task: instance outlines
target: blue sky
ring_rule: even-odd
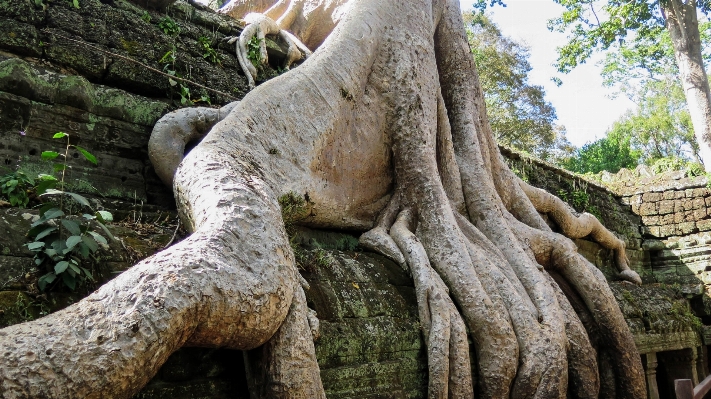
[[[530,74],[530,83],[545,87],[547,101],[551,102],[557,111],[558,122],[567,128],[568,138],[574,145],[579,146],[604,136],[606,131],[625,111],[634,107],[634,103],[623,97],[612,100],[608,96],[613,91],[603,87],[600,75],[600,68],[595,65],[600,56],[574,69],[571,73],[564,75],[558,74],[552,65],[557,58],[556,48],[566,43],[566,34],[548,31],[546,26],[549,19],[560,16],[563,8],[552,0],[505,0],[507,7],[496,6],[490,9],[493,21],[499,26],[503,34],[530,46],[530,62],[533,69]],[[460,0],[462,11],[471,11],[474,0]],[[562,79],[563,85],[558,87],[549,79],[555,75]]]

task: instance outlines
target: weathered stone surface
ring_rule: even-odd
[[[44,2],[45,8],[30,1],[1,0],[0,5],[0,49],[22,56],[40,57],[59,67],[70,68],[95,83],[109,84],[137,93],[153,96],[175,95],[166,77],[121,58],[105,53],[109,52],[133,59],[158,70],[163,70],[168,61],[161,62],[166,53],[172,50],[177,60],[169,67],[181,75],[207,87],[213,88],[236,98],[241,98],[246,92],[246,81],[241,73],[232,47],[222,41],[228,35],[240,34],[241,28],[238,22],[228,17],[216,14],[205,8],[180,1],[169,10],[169,14],[146,10],[123,1],[107,2],[96,0],[83,0],[80,9],[74,8],[70,2]],[[198,41],[202,36],[208,39],[221,62],[213,64],[204,59],[204,46]],[[163,31],[159,25],[168,16],[180,31]],[[225,96],[212,92],[210,96],[216,104],[228,101]],[[201,89],[193,85],[191,90],[196,97],[200,96]],[[72,40],[87,42],[92,47]]]

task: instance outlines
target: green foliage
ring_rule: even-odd
[[[144,12],[141,16],[141,18],[144,22],[149,23],[151,22],[152,18],[150,14],[146,11],[144,11]]]
[[[221,65],[220,57],[219,56],[215,49],[212,48],[210,39],[206,37],[202,36],[198,40],[203,48],[203,58],[212,64],[216,64]]]
[[[573,150],[565,137],[565,128],[554,124],[557,118],[555,110],[546,99],[543,87],[530,84],[528,76],[532,68],[528,60],[530,52],[526,46],[503,35],[497,26],[485,14],[464,14],[468,38],[485,97],[487,112],[493,133],[499,143],[530,153],[545,160],[554,161]]]
[[[69,150],[73,148],[80,152],[87,161],[97,165],[97,159],[86,150],[70,143],[68,134],[61,132],[54,134],[53,139],[66,139],[65,152],[61,154],[54,151],[44,151],[41,157],[49,162],[61,157],[63,161],[54,164],[55,173],[61,173],[61,179],[48,175],[41,175],[37,191],[40,196],[50,200],[40,208],[40,218],[33,222],[27,235],[32,241],[26,244],[29,250],[35,253],[34,260],[36,265],[49,271],[38,279],[38,286],[43,291],[61,281],[63,285],[73,290],[80,284],[93,279],[92,273],[85,265],[86,261],[96,261],[96,254],[102,246],[106,246],[108,242],[104,235],[96,231],[95,225],[108,237],[114,238],[104,224],[113,220],[111,213],[104,211],[93,211],[88,200],[81,195],[63,190],[64,186]],[[92,212],[70,217],[68,207],[69,200],[82,209],[88,209]]]
[[[607,50],[611,48],[627,48],[622,53],[622,59],[627,59],[624,63],[636,58],[638,65],[655,69],[659,66],[658,62],[668,55],[667,43],[657,40],[664,29],[664,16],[659,6],[667,2],[680,0],[666,0],[661,2],[656,0],[638,0],[634,1],[612,0],[593,2],[586,0],[554,0],[566,9],[560,17],[549,21],[549,29],[569,33],[569,42],[559,49],[559,58],[556,65],[561,72],[568,72],[577,65],[584,62],[597,50]],[[701,13],[708,13],[711,8],[711,0],[698,0],[696,4]]]
[[[247,45],[247,58],[258,70],[261,66],[262,59],[261,58],[261,44],[262,40],[256,36],[253,36],[249,41]]]
[[[0,176],[0,195],[9,201],[12,206],[26,207],[30,200],[29,193],[31,193],[35,184],[35,180],[27,175],[23,172],[19,170]]]
[[[576,150],[573,156],[562,163],[563,167],[571,171],[578,173],[598,173],[605,170],[614,174],[622,168],[635,168],[641,155],[640,151],[633,149],[630,143],[630,137],[619,133],[615,131],[611,131],[603,138],[591,143],[586,144],[582,147]]]
[[[180,34],[181,30],[178,24],[174,20],[167,16],[159,21],[158,27],[166,34],[170,36],[177,36]]]

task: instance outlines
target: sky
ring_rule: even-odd
[[[598,56],[567,74],[559,74],[552,65],[557,59],[556,47],[566,44],[566,34],[547,30],[547,20],[561,15],[563,7],[550,0],[505,0],[507,7],[496,6],[489,9],[492,19],[500,28],[503,34],[527,45],[531,48],[529,61],[532,67],[529,77],[530,83],[545,87],[546,99],[555,107],[558,117],[557,123],[567,127],[567,137],[572,144],[579,146],[603,137],[608,128],[627,110],[634,108],[634,104],[622,95],[615,99],[608,98],[613,90],[603,87],[599,67],[594,64],[603,57]],[[462,12],[471,11],[474,0],[460,0]],[[558,88],[550,79],[555,76],[559,76],[564,83]]]

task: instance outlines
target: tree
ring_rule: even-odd
[[[616,173],[622,168],[634,168],[638,163],[640,156],[640,151],[633,149],[631,145],[631,137],[627,131],[620,131],[625,127],[629,127],[629,125],[620,128],[620,122],[616,122],[611,131],[608,132],[605,137],[584,145],[580,148],[576,150],[574,155],[564,162],[562,166],[571,171],[579,173],[598,173],[604,170],[612,173]]]
[[[669,34],[678,71],[678,76],[684,91],[700,154],[707,171],[711,171],[711,94],[703,62],[702,47],[697,14],[697,10],[707,14],[711,9],[711,0],[670,0],[654,1],[650,0],[632,1],[614,0],[598,1],[576,0],[555,0],[567,9],[561,17],[551,22],[550,26],[562,31],[570,30],[570,39],[568,44],[559,49],[558,69],[565,72],[588,59],[595,49],[606,50],[612,46],[619,45],[629,40],[633,43],[632,47],[640,57],[640,61],[655,64],[665,52],[653,40],[665,28]]]
[[[600,389],[596,352],[603,352],[600,366],[616,370],[614,392],[600,392],[601,397],[644,398],[644,375],[631,333],[602,274],[579,254],[571,240],[552,231],[538,212],[548,213],[564,234],[575,238],[589,235],[613,251],[623,278],[640,281],[627,265],[623,242],[588,214],[573,215],[561,200],[518,179],[500,158],[486,115],[484,101],[456,0],[355,0],[347,4],[348,12],[320,49],[301,66],[257,87],[229,112],[201,109],[170,114],[158,128],[175,132],[165,144],[168,150],[152,160],[167,163],[170,152],[181,158],[183,140],[216,123],[176,169],[172,182],[181,218],[193,233],[185,240],[133,267],[78,304],[33,322],[12,326],[0,331],[0,388],[6,397],[131,397],[154,373],[171,352],[184,345],[261,350],[252,372],[264,383],[252,389],[258,397],[323,398],[304,295],[278,204],[292,201],[306,208],[300,221],[308,226],[367,230],[360,242],[395,259],[412,272],[429,363],[429,397],[473,397],[472,375],[466,328],[472,335],[476,353],[477,391],[486,398],[525,398],[597,397]]]
[[[528,61],[529,49],[524,45],[504,36],[495,23],[486,14],[464,14],[468,37],[483,90],[490,124],[496,140],[501,144],[531,153],[544,160],[554,160],[557,151],[568,144],[565,134],[565,129],[554,124],[557,118],[554,107],[545,100],[545,92],[542,86],[532,85],[527,81],[531,67]]]

